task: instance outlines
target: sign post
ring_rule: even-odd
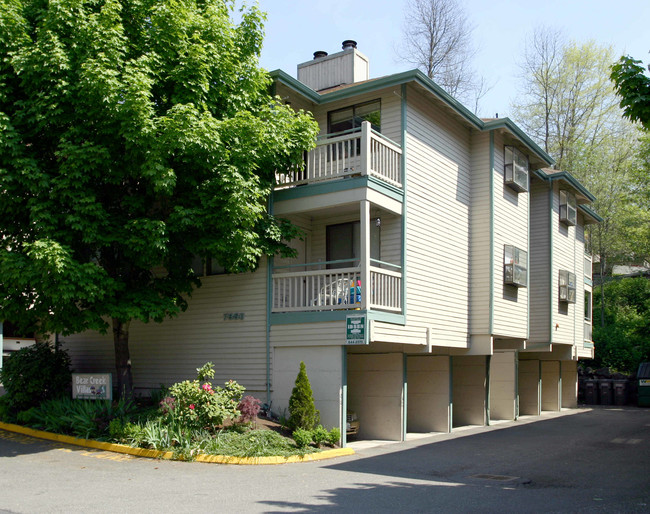
[[[72,373],[72,399],[78,399],[101,400],[112,400],[112,373],[97,374],[85,373],[86,374],[76,373]]]

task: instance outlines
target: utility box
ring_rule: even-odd
[[[599,380],[599,387],[600,405],[613,405],[613,395],[612,380],[607,379]]]
[[[638,394],[638,407],[650,407],[650,362],[645,362],[640,364],[637,372]]]
[[[612,380],[613,388],[614,404],[618,406],[622,406],[627,404],[629,395],[628,390],[628,380]]]
[[[584,381],[584,400],[586,404],[590,405],[594,405],[598,404],[598,380],[588,379]]]

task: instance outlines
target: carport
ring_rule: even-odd
[[[412,355],[407,357],[408,392],[407,397],[407,432],[414,433],[449,432],[451,428],[450,419],[450,356],[422,355]]]

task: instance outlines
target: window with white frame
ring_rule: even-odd
[[[522,152],[513,146],[504,146],[504,181],[507,186],[518,192],[524,192],[528,191],[528,184],[529,164],[527,156]]]
[[[584,294],[585,306],[585,321],[591,321],[592,319],[592,295],[591,291],[585,290]]]
[[[570,272],[566,270],[559,270],[559,299],[561,302],[572,303],[576,303],[576,278],[575,274]]]
[[[527,251],[522,250],[512,245],[504,245],[504,283],[518,287],[527,287]]]
[[[570,226],[574,226],[577,221],[577,204],[575,194],[565,190],[560,190],[560,221]]]

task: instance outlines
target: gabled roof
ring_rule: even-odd
[[[553,159],[531,139],[509,118],[501,118],[485,121],[479,118],[422,72],[416,69],[404,72],[328,89],[318,93],[280,69],[273,71],[269,74],[276,81],[292,89],[314,103],[320,105],[389,87],[410,83],[414,83],[438,99],[471,126],[480,131],[488,131],[500,129],[507,130],[520,141],[539,158],[550,166],[554,163]]]

